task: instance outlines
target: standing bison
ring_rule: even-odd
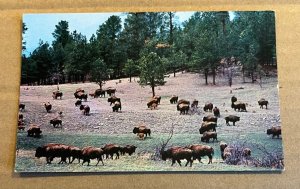
[[[181,160],[186,158],[187,162],[185,166],[187,166],[190,162],[190,168],[192,165],[193,161],[192,156],[193,158],[193,153],[190,149],[182,147],[172,147],[165,151],[163,150],[162,149],[160,153],[161,153],[162,160],[166,161],[166,159],[172,159],[172,163],[171,166],[173,166],[175,164],[176,160],[181,167]]]
[[[69,146],[62,144],[50,143],[36,149],[35,157],[39,158],[42,157],[46,157],[46,160],[47,164],[51,164],[52,160],[56,157],[60,157],[61,159],[59,163],[67,163],[66,160],[66,159],[71,157],[70,156]]]
[[[111,159],[113,159],[113,155],[116,154],[116,159],[119,159],[119,154],[120,156],[119,152],[121,151],[121,147],[119,145],[113,144],[107,144],[102,148],[100,149],[102,149],[104,154],[106,154],[106,158],[108,158],[110,155]]]
[[[198,144],[194,144],[186,147],[193,151],[192,152],[193,160],[199,159],[197,160],[202,163],[201,161],[201,157],[206,156],[210,157],[209,158],[209,160],[208,164],[212,163],[212,159],[214,154],[214,149],[212,147],[205,145]]]
[[[84,148],[83,147],[81,154],[83,155],[81,155],[83,160],[82,165],[86,162],[87,162],[89,167],[90,161],[92,159],[97,159],[97,162],[96,167],[101,160],[102,164],[103,165],[104,165],[102,157],[104,153],[104,151],[100,148],[98,148],[89,146]]]
[[[146,138],[149,134],[149,138],[151,134],[151,130],[145,126],[143,125],[141,125],[137,127],[134,127],[133,132],[134,134],[143,133],[146,135]]]
[[[230,125],[229,122],[233,122],[233,126],[235,126],[235,122],[240,121],[240,117],[232,115],[230,115],[224,118],[226,121],[226,125],[229,126]]]
[[[26,136],[33,137],[40,137],[40,135],[42,132],[39,126],[38,126],[34,124],[33,124],[31,125],[30,125],[29,129],[27,131],[28,135]]]
[[[202,134],[207,131],[212,131],[210,130],[215,131],[216,131],[216,129],[217,123],[213,122],[203,122],[201,125],[200,129],[199,130],[200,134]]]
[[[247,112],[246,108],[246,104],[241,102],[235,102],[233,103],[232,103],[231,107],[236,111],[237,108],[238,110],[239,111],[243,111]]]
[[[267,135],[272,135],[272,137],[273,139],[276,135],[278,139],[280,134],[281,136],[281,127],[280,126],[278,127],[273,127],[269,129],[267,129]]]
[[[112,107],[113,112],[118,112],[120,109],[120,112],[122,107],[121,106],[121,102],[117,101],[113,104],[115,105]]]
[[[125,153],[129,153],[128,154],[130,157],[135,151],[137,147],[133,145],[127,145],[123,147],[120,147],[120,153],[121,155],[125,155]]]
[[[47,112],[48,114],[52,108],[52,104],[51,106],[50,102],[46,103],[44,103],[44,106]]]
[[[205,131],[207,132],[204,132],[202,137],[201,138],[201,142],[204,142],[209,143],[209,141],[212,137],[214,143],[215,140],[218,141],[217,138],[217,133],[215,132],[211,132]]]
[[[120,98],[115,97],[117,96],[113,96],[109,98],[108,97],[108,102],[110,102],[110,106],[116,102],[121,102]]]
[[[213,110],[214,116],[219,117],[220,117],[220,111],[218,107],[217,109],[216,105]]]
[[[212,112],[213,108],[213,104],[212,103],[209,103],[205,104],[205,105],[203,109],[205,112],[208,111]]]
[[[263,109],[263,106],[265,106],[267,110],[268,102],[268,101],[263,98],[259,100],[258,103],[261,109]]]
[[[107,94],[110,96],[115,95],[116,89],[114,88],[108,87],[106,90]]]
[[[54,91],[52,95],[53,99],[57,99],[59,97],[61,99],[62,99],[63,93],[59,91]]]
[[[89,115],[90,111],[90,107],[87,105],[80,105],[79,109],[84,112],[82,113],[85,115]]]
[[[95,90],[94,94],[94,98],[103,97],[105,97],[105,90],[100,89],[96,89],[98,90]]]
[[[54,128],[58,126],[62,126],[62,120],[55,118],[51,120],[50,119],[50,124],[52,124]]]
[[[218,118],[214,116],[210,115],[206,116],[204,116],[203,119],[203,121],[210,122],[216,122],[217,123]]]
[[[170,100],[171,105],[172,104],[176,104],[178,100],[178,96],[173,95]]]
[[[25,108],[25,104],[20,103],[19,106],[19,110],[23,111]]]
[[[184,103],[180,104],[179,104],[177,108],[178,111],[180,111],[180,115],[183,114],[184,115],[188,114],[188,112],[190,108],[188,104],[182,104]]]

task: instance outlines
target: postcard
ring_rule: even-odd
[[[275,12],[269,11],[229,11],[207,12],[196,11],[192,12],[145,12],[30,14],[23,14],[21,75],[20,98],[17,131],[15,171],[23,173],[30,172],[195,172],[239,172],[248,171],[280,172],[284,170],[284,160],[281,127],[276,49]]]

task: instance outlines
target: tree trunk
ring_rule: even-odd
[[[174,77],[176,77],[176,70],[174,68]]]
[[[254,72],[252,71],[251,73],[252,83],[254,83]]]
[[[130,84],[132,80],[132,76],[130,74]]]
[[[215,79],[216,73],[215,68],[213,68],[213,85],[217,85],[215,83]]]
[[[153,84],[151,87],[152,88],[153,98],[155,95],[155,86]]]
[[[206,68],[205,71],[205,84],[208,85],[208,72]]]
[[[242,70],[243,83],[245,83],[245,69],[243,67]]]
[[[100,82],[99,85],[101,92],[102,90],[102,82]]]

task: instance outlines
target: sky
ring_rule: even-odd
[[[101,24],[105,22],[110,16],[115,15],[120,16],[123,23],[126,17],[125,13],[59,13],[55,14],[52,13],[48,14],[23,14],[23,21],[28,29],[23,37],[26,42],[26,49],[24,53],[28,55],[31,52],[36,48],[37,48],[40,40],[47,42],[51,45],[51,43],[54,39],[52,35],[55,29],[55,25],[62,20],[68,21],[69,25],[69,31],[71,32],[75,30],[79,33],[79,32],[86,36],[88,40],[93,34],[94,34]],[[178,22],[182,23],[190,18],[194,12],[177,12],[176,17],[178,18]]]
[[[68,21],[69,25],[69,31],[71,32],[75,30],[79,33],[85,35],[88,39],[94,34],[101,24],[105,22],[110,16],[115,15],[120,16],[123,23],[127,15],[124,13],[49,13],[45,14],[23,14],[23,21],[28,29],[23,37],[26,42],[26,49],[24,53],[28,55],[36,48],[37,48],[40,40],[47,42],[51,45],[53,38],[52,34],[55,30],[55,26],[62,20]],[[195,12],[176,12],[175,19],[180,23],[181,23],[189,19]]]

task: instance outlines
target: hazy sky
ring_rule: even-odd
[[[59,21],[64,20],[68,21],[69,25],[69,31],[71,32],[75,30],[83,34],[89,39],[91,35],[96,33],[96,31],[100,25],[106,21],[109,17],[113,15],[117,15],[121,17],[123,23],[126,16],[124,13],[62,13],[56,14],[50,13],[52,14],[23,14],[23,21],[28,29],[25,33],[24,38],[26,42],[26,49],[25,54],[28,54],[34,50],[38,46],[39,40],[47,41],[50,45],[53,40],[52,34],[55,29],[55,25],[57,25]],[[190,18],[194,12],[177,12],[175,18],[178,18],[178,22],[182,22]]]

